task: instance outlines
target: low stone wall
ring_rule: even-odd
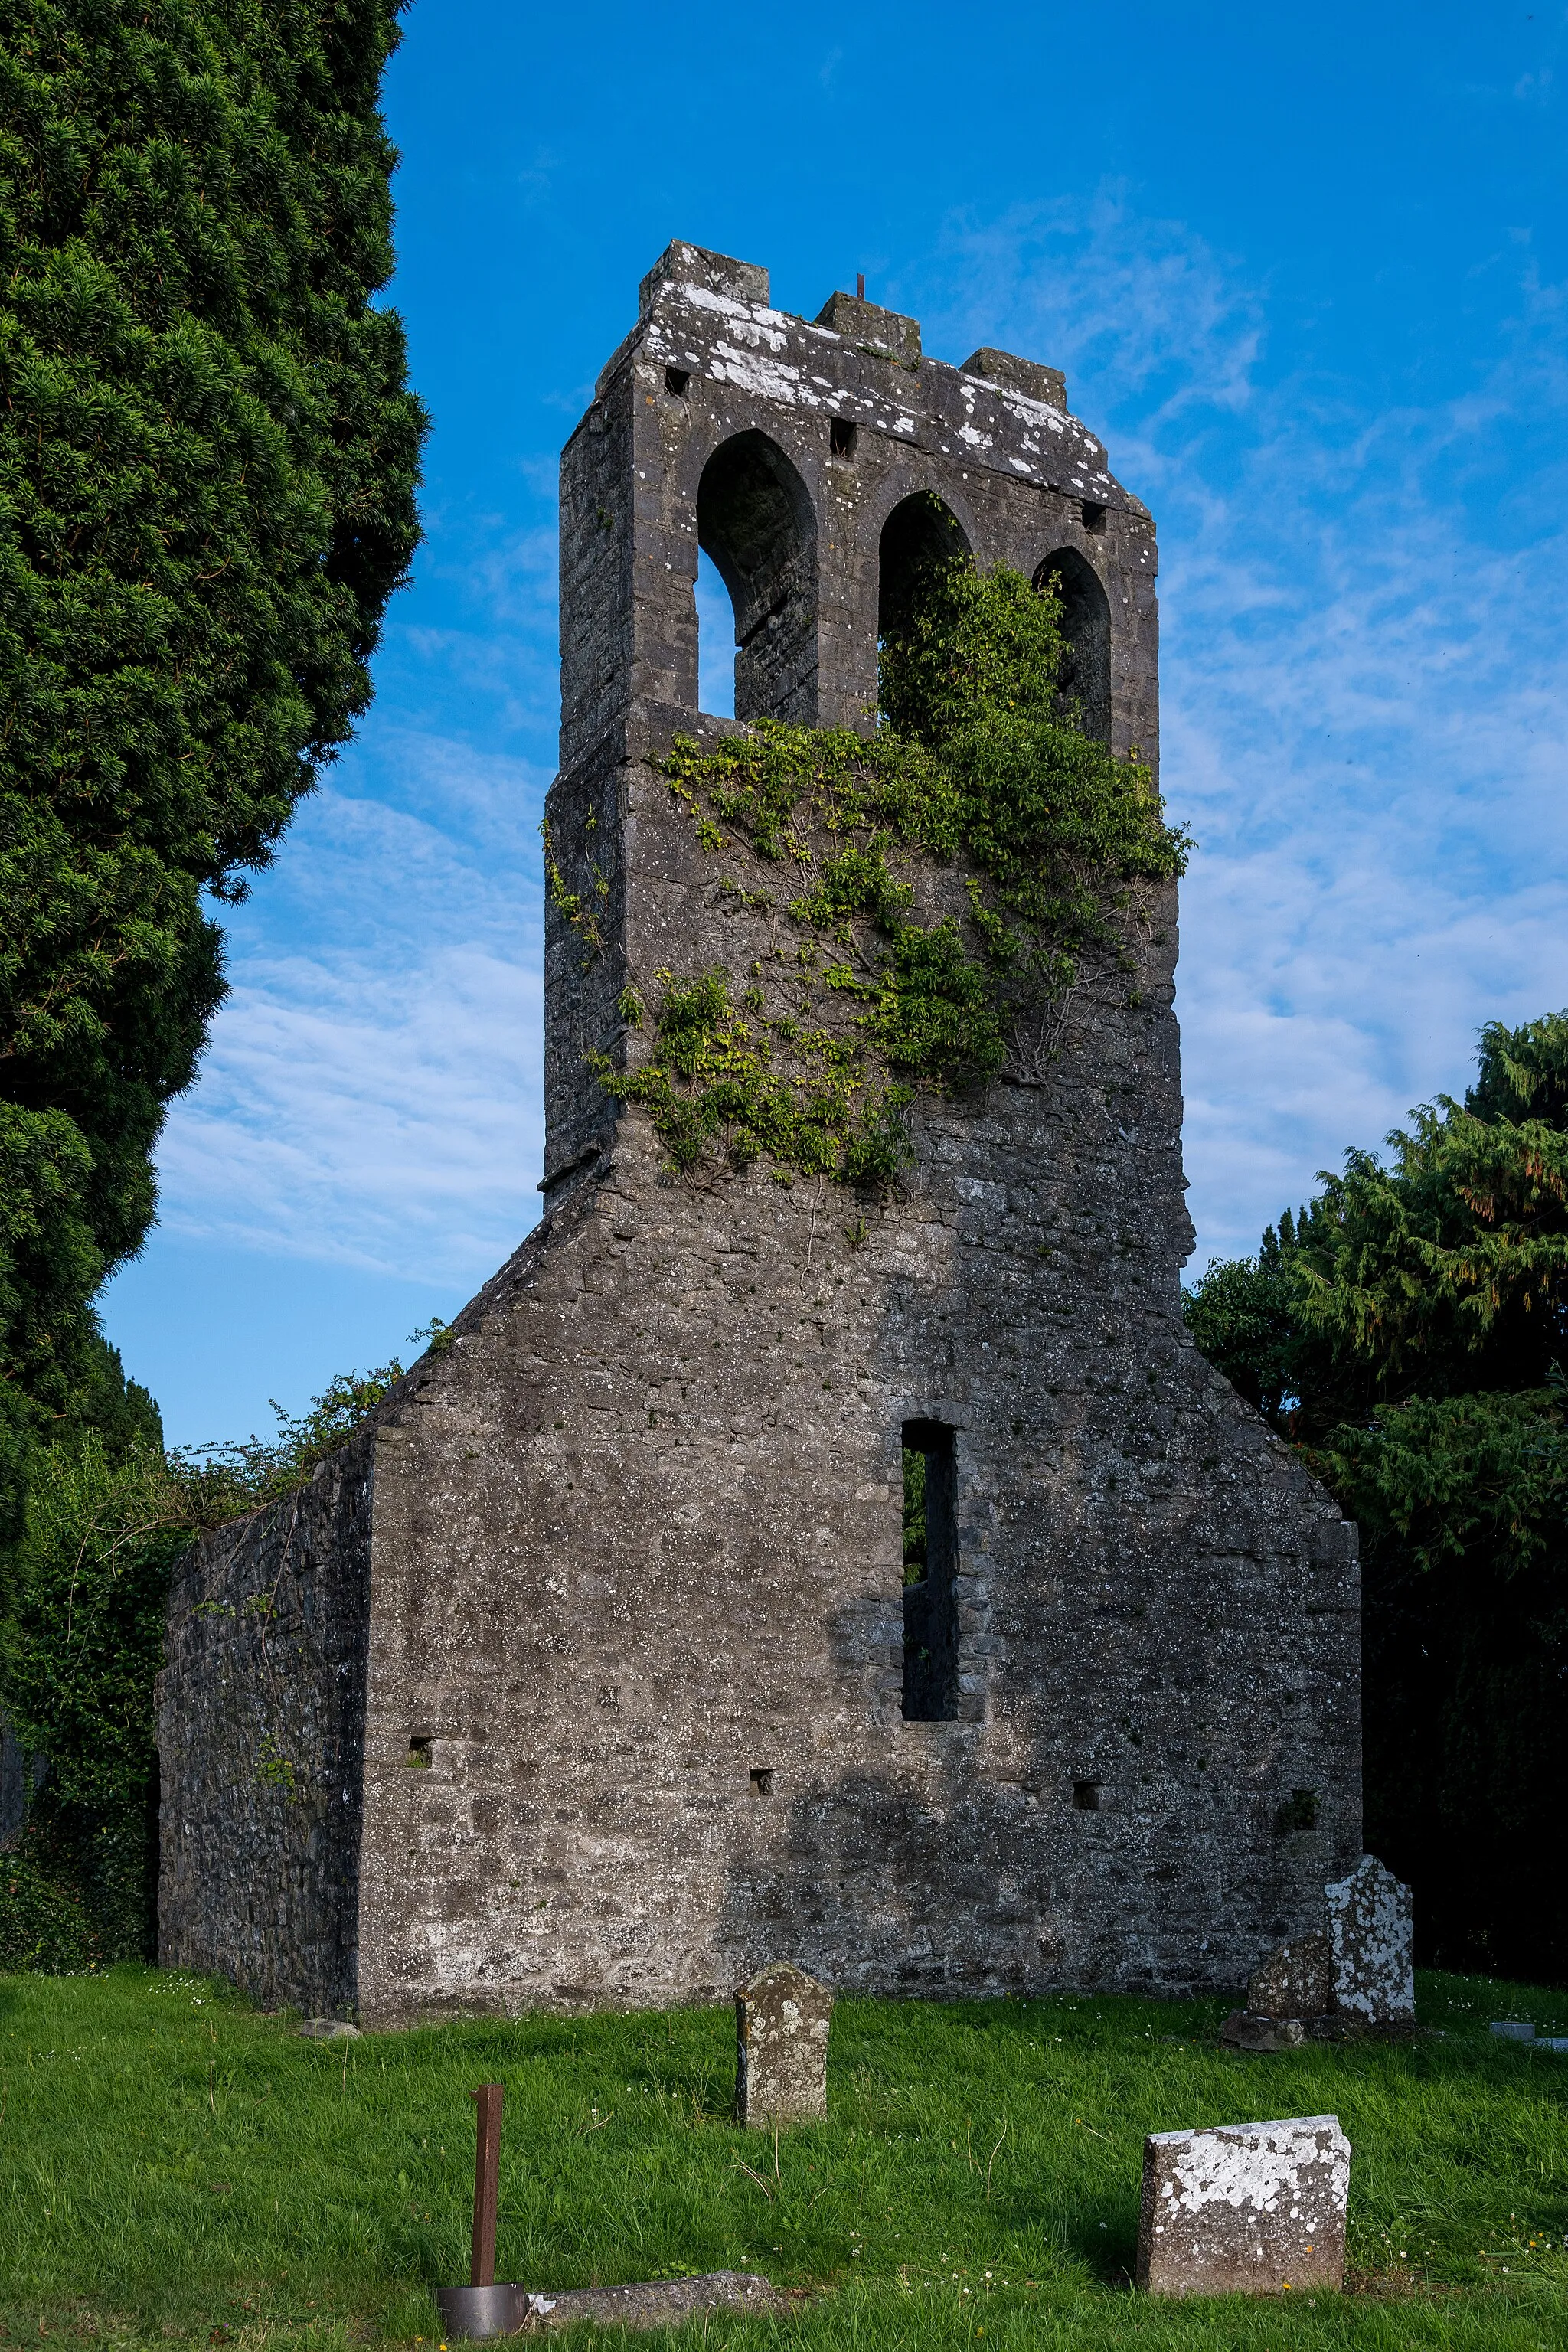
[[[162,1962],[220,1972],[266,2007],[295,2005],[313,2014],[347,2013],[357,2000],[357,1925],[374,1439],[368,1432],[321,1466],[300,1492],[204,1538],[179,1564],[170,1599],[166,1664],[157,1688],[161,1780],[159,1950]]]

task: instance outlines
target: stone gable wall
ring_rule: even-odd
[[[366,1641],[369,1622],[372,1439],[367,1433],[322,1465],[300,1493],[207,1536],[184,1558],[170,1593],[165,1665],[158,1683],[160,1780],[159,1954],[162,1962],[222,1973],[265,2006],[295,2005],[312,2014],[352,2014],[358,2001],[357,1918]]]
[[[1190,1347],[1165,1250],[1119,1218],[1150,1143],[1110,1102],[1089,1133],[1043,1090],[1002,1087],[983,1106],[938,1108],[919,1122],[920,1166],[853,1244],[850,1201],[830,1189],[734,1179],[707,1196],[664,1179],[656,1141],[635,1117],[479,1310],[404,1414],[397,1504],[379,1466],[360,1997],[366,2016],[388,2021],[457,2008],[574,2007],[712,1998],[779,1950],[838,1987],[955,1992],[1237,1982],[1268,1944],[1314,1924],[1326,1871],[1360,1850],[1354,1547],[1325,1496]],[[901,1719],[900,1425],[928,1416],[957,1430],[961,1720]],[[1279,1811],[1304,1786],[1321,1794],[1316,1829],[1278,1836]],[[436,1772],[411,1775],[401,1763],[411,1732],[435,1738]]]

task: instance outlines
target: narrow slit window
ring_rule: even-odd
[[[903,1716],[906,1720],[953,1720],[957,1716],[958,1682],[957,1549],[955,1432],[938,1423],[912,1422],[903,1427]]]
[[[666,390],[673,395],[683,397],[687,394],[690,380],[690,372],[678,367],[672,364],[666,367],[665,377]]]
[[[1102,503],[1083,501],[1080,509],[1083,530],[1088,533],[1097,535],[1104,532],[1107,509]]]
[[[852,421],[835,417],[830,423],[830,452],[833,456],[846,459],[851,459],[855,453],[857,438],[857,425]]]

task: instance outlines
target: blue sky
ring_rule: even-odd
[[[581,14],[499,0],[416,0],[385,93],[400,169],[395,301],[408,323],[415,378],[434,415],[416,581],[391,609],[372,712],[242,908],[226,916],[233,993],[161,1147],[162,1223],[105,1298],[106,1327],[183,1443],[249,1433],[350,1365],[382,1361],[434,1314],[451,1314],[533,1223],[541,1159],[542,908],[536,827],[555,751],[554,488],[557,452],[635,311],[637,278],[674,236],[768,265],[775,304],[810,315],[863,269],[871,298],[921,319],[926,350],[953,361],[989,342],[1065,367],[1070,398],[1161,527],[1165,794],[1202,845],[1185,886],[1179,990],[1197,1257],[1241,1250],[1351,1142],[1374,1143],[1413,1102],[1464,1084],[1479,1024],[1568,1004],[1568,535],[1567,11],[1494,5],[1155,5],[760,11],[601,5]]]

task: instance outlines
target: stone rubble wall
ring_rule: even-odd
[[[163,1963],[225,1975],[264,2007],[296,2006],[310,2015],[351,2015],[358,2001],[357,1921],[363,1742],[370,1570],[372,1433],[366,1433],[321,1467],[300,1493],[207,1535],[187,1553],[176,1571],[169,1604],[166,1662],[158,1685],[160,1781],[159,1956]]]
[[[1323,1880],[1361,1851],[1355,1540],[1327,1496],[1192,1347],[1180,1314],[1179,1109],[1168,906],[1139,935],[1140,964],[1086,967],[1048,1082],[918,1108],[910,1176],[882,1203],[760,1168],[705,1189],[671,1177],[646,1119],[626,1115],[548,1192],[545,1224],[468,1312],[379,1444],[360,1999],[372,2021],[479,2007],[563,2009],[718,1998],[762,1961],[786,1954],[835,1987],[969,1994],[1082,1984],[1168,1987],[1239,1983],[1270,1946],[1318,1925]],[[961,1719],[916,1724],[901,1718],[901,1426],[925,1418],[957,1431]],[[620,789],[638,849],[626,926],[639,968],[661,953],[658,913],[693,961],[743,970],[767,944],[766,919],[710,887],[693,828],[656,773],[626,762]],[[1314,1828],[1279,1832],[1298,1789],[1319,1797]],[[434,1771],[405,1769],[410,1737],[433,1739]]]

